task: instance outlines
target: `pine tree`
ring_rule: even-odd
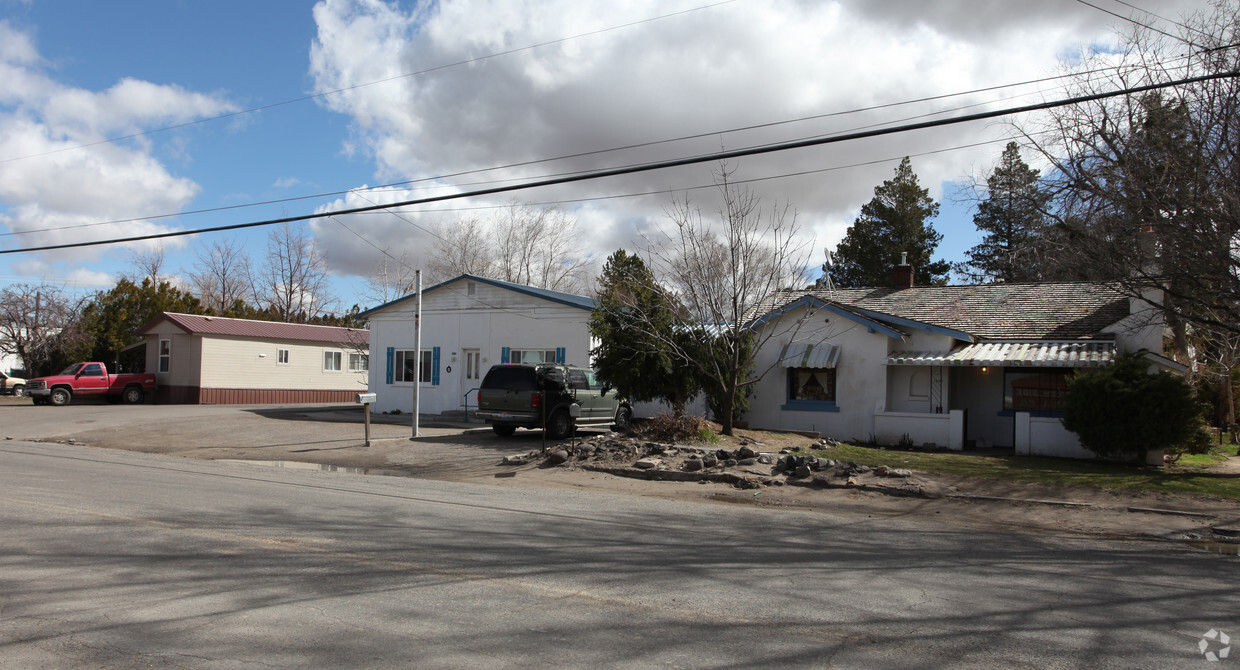
[[[1003,282],[1034,281],[1046,279],[1042,242],[1048,232],[1046,209],[1051,196],[1040,187],[1038,170],[1030,168],[1020,157],[1018,144],[1009,142],[992,174],[987,180],[988,195],[980,204],[973,220],[978,230],[985,233],[981,243],[967,251],[969,261],[955,265],[956,271],[972,282]]]
[[[951,265],[945,261],[931,261],[932,254],[943,237],[928,222],[938,214],[939,206],[928,194],[928,189],[921,188],[909,158],[905,157],[895,171],[895,176],[875,188],[872,200],[861,207],[861,214],[848,229],[845,237],[836,248],[831,274],[835,284],[843,288],[890,285],[892,269],[900,260],[902,252],[907,252],[909,264],[915,267],[915,284],[944,284]]]
[[[600,378],[614,387],[621,396],[641,401],[660,399],[667,401],[677,415],[683,415],[685,403],[701,389],[696,377],[676,358],[680,353],[671,350],[687,347],[688,333],[677,327],[675,305],[640,257],[618,250],[608,258],[599,281],[598,306],[591,315],[589,326],[592,336],[600,342],[590,353]]]

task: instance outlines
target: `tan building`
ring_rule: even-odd
[[[146,371],[156,373],[158,381],[157,402],[188,404],[236,404],[353,402],[356,393],[366,392],[369,364],[367,330],[225,318],[164,312],[135,333],[144,339]]]

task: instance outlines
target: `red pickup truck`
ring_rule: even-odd
[[[81,362],[70,365],[59,374],[27,380],[26,391],[36,405],[49,404],[60,406],[68,404],[73,396],[106,396],[110,399],[117,398],[128,404],[143,403],[146,393],[156,390],[156,375],[151,373],[131,373],[109,374],[105,365],[99,362]]]

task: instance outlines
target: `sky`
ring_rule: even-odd
[[[1047,0],[1035,3],[952,0],[634,0],[622,3],[575,0],[502,0],[142,1],[0,0],[0,251],[246,223],[462,192],[559,174],[657,161],[977,111],[1064,97],[1056,81],[911,102],[1055,76],[1085,53],[1107,51],[1132,23],[1109,12],[1175,33],[1174,22],[1206,6],[1204,0]],[[905,155],[942,210],[932,224],[944,237],[935,256],[956,262],[978,241],[967,185],[989,174],[1020,119],[997,119],[739,159],[731,167],[765,204],[791,204],[812,265],[839,242],[873,192]],[[619,247],[637,251],[668,225],[671,198],[687,198],[708,213],[718,206],[710,163],[367,214],[343,215],[300,223],[323,249],[332,278],[333,310],[371,306],[365,280],[385,257],[421,267],[434,249],[432,233],[466,216],[490,217],[508,202],[553,203],[576,219],[584,250],[598,264]],[[51,282],[74,294],[106,290],[133,267],[134,255],[163,248],[166,274],[184,279],[208,244],[221,239],[240,242],[257,262],[266,249],[267,227],[142,242],[0,255],[0,284]]]

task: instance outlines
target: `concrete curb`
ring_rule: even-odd
[[[956,499],[1008,502],[1030,503],[1055,506],[1070,507],[1081,507],[1086,508],[1097,506],[1092,503],[1085,503],[1049,500],[1016,498],[991,496],[964,494],[951,494],[945,497]]]
[[[1201,518],[1217,518],[1216,514],[1163,509],[1134,507],[1126,508],[1128,512],[1144,513],[1148,513],[1188,517]]]

